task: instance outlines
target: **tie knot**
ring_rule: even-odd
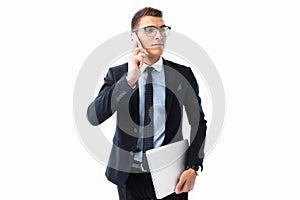
[[[146,83],[149,84],[151,83],[152,85],[152,75],[153,67],[149,66],[146,68],[147,74],[147,76]]]
[[[153,67],[152,66],[148,66],[147,69],[146,69],[148,74],[151,74],[153,70]]]

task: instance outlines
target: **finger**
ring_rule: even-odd
[[[191,189],[189,185],[188,184],[184,184],[182,189],[181,192],[189,192]]]
[[[140,69],[143,65],[143,60],[139,62],[139,67]]]
[[[132,51],[133,49],[133,51],[138,48],[138,42],[136,40],[133,45]]]
[[[140,52],[135,56],[138,57],[144,58],[146,55],[144,54],[146,53]]]
[[[135,40],[132,50],[133,55],[134,54],[138,54],[139,53],[141,48],[139,48],[138,44]]]
[[[192,181],[187,181],[183,187],[183,189],[181,189],[185,192],[188,192],[192,190],[193,190],[194,186],[194,182]]]
[[[138,62],[142,62],[145,56],[145,54],[144,53],[140,53],[134,57]]]
[[[179,179],[178,183],[176,184],[175,191],[176,195],[177,194],[181,193],[185,182],[183,181],[185,180]]]
[[[139,53],[144,53],[145,55],[149,55],[149,54],[145,49],[141,48],[138,47],[138,48],[133,49],[132,51],[134,55],[137,55]]]
[[[149,54],[146,49],[142,49],[142,52],[146,54],[146,55],[150,55]]]

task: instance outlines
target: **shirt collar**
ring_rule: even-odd
[[[161,56],[160,59],[155,63],[151,65],[156,71],[161,72],[163,67],[163,61]],[[140,69],[141,73],[142,71],[142,74],[149,65],[144,63],[142,67]]]

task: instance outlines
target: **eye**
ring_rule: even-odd
[[[155,28],[153,27],[147,27],[146,26],[145,31],[149,33],[153,33],[155,30]]]
[[[160,32],[166,32],[167,27],[166,29],[166,27],[161,27],[160,30]]]

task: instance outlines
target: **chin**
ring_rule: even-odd
[[[157,56],[161,56],[163,52],[163,49],[159,48],[155,49],[147,49],[147,51],[151,56],[155,56],[156,57]]]

